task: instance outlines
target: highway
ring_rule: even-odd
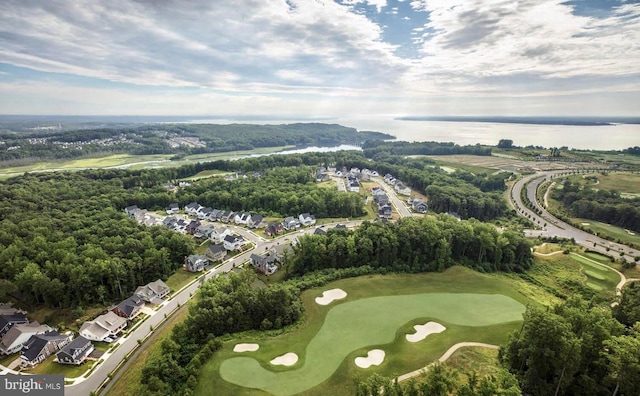
[[[634,262],[635,258],[640,256],[640,251],[621,244],[606,240],[589,233],[576,228],[564,222],[550,214],[536,199],[536,192],[538,188],[544,181],[563,173],[567,173],[566,169],[565,171],[552,171],[540,172],[523,178],[517,181],[513,186],[511,190],[511,197],[519,214],[526,217],[530,217],[533,222],[542,228],[539,230],[529,230],[525,231],[525,235],[534,237],[538,235],[548,237],[556,236],[561,238],[574,239],[576,244],[580,245],[603,254],[617,259],[621,257],[630,262]],[[527,185],[526,196],[542,214],[539,215],[531,210],[526,208],[521,198],[521,192],[525,185]]]

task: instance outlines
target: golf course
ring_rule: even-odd
[[[505,341],[508,333],[519,327],[525,307],[530,301],[518,292],[508,281],[460,267],[454,267],[442,273],[403,275],[369,276],[341,280],[303,293],[303,299],[307,320],[299,327],[285,334],[271,337],[259,332],[240,334],[226,342],[222,350],[204,365],[199,381],[197,394],[206,394],[208,390],[215,389],[226,394],[271,394],[276,395],[344,393],[345,386],[349,386],[355,376],[367,376],[375,372],[388,376],[397,376],[423,367],[439,357],[455,343],[466,341],[501,343]],[[415,325],[422,325],[433,321],[447,329],[430,335],[417,342],[409,342],[405,336],[416,333]],[[371,350],[384,351],[384,360],[365,369],[357,366],[354,359],[367,357]],[[336,288],[346,292],[345,297],[322,306],[315,300],[328,290]],[[291,365],[274,365],[271,360],[286,354],[294,354],[299,358]],[[255,343],[260,347],[252,351],[234,352],[234,346],[239,343]]]

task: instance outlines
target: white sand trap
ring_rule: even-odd
[[[587,222],[582,222],[581,225],[584,226],[588,226],[591,224]]]
[[[298,356],[294,353],[290,352],[283,355],[277,357],[270,361],[271,364],[276,365],[292,366],[293,365],[298,361]]]
[[[347,293],[341,289],[333,289],[324,291],[322,297],[316,297],[315,302],[320,305],[327,305],[336,300],[342,299],[346,297]]]
[[[259,348],[259,344],[251,343],[243,343],[239,344],[235,344],[233,351],[236,352],[250,352],[257,351]]]
[[[436,322],[428,322],[423,325],[414,325],[414,328],[417,332],[413,334],[407,334],[406,339],[410,342],[414,343],[425,339],[428,335],[443,332],[447,328],[442,325]]]
[[[355,359],[355,363],[358,367],[363,368],[368,368],[373,365],[380,365],[383,361],[385,356],[385,352],[383,350],[375,349],[370,351],[369,350],[367,357],[358,357]]]
[[[629,230],[625,229],[626,232],[630,235],[635,235],[635,232],[633,232]]]

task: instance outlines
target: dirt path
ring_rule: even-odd
[[[458,349],[465,347],[482,347],[494,349],[499,349],[499,346],[491,344],[482,343],[474,342],[462,342],[454,345],[445,352],[438,360],[438,362],[444,362],[450,358]],[[403,381],[410,378],[418,376],[423,374],[431,368],[436,362],[434,362],[422,368],[402,375],[397,378],[398,382]]]

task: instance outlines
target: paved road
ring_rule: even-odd
[[[640,256],[640,251],[631,248],[627,246],[606,240],[584,231],[578,229],[562,221],[549,213],[536,199],[536,192],[539,186],[546,180],[559,174],[566,173],[566,171],[547,171],[524,177],[515,183],[511,190],[511,196],[517,208],[518,213],[526,217],[530,216],[533,222],[539,225],[542,228],[538,230],[529,230],[524,234],[535,237],[539,235],[549,237],[556,236],[569,239],[574,239],[577,244],[617,259],[623,252],[623,257],[628,261],[633,262],[637,256]],[[521,198],[521,192],[525,185],[527,185],[526,193],[528,198],[542,214],[540,215],[526,208]]]
[[[178,304],[183,305],[196,294],[197,290],[202,284],[199,280],[192,283],[170,300],[166,302],[157,310],[155,314],[146,319],[143,324],[126,337],[120,338],[121,345],[112,353],[103,355],[104,360],[88,378],[78,380],[72,385],[65,386],[65,395],[70,396],[86,396],[100,387],[110,373],[114,370],[127,354],[134,350],[138,342],[148,336],[151,332],[151,326],[156,329],[163,320],[165,314],[169,314],[178,308]],[[236,256],[204,274],[205,279],[210,279],[215,276],[231,271],[235,266],[239,266],[248,260],[252,253],[262,252],[276,245],[289,241],[298,236],[313,233],[317,227],[304,228],[277,238],[267,240],[246,229],[230,226],[237,232],[255,244],[255,248]],[[345,221],[340,223],[352,228],[358,226],[363,221]],[[325,224],[324,228],[332,227],[336,224]]]
[[[413,215],[411,211],[407,207],[404,201],[400,199],[395,190],[382,179],[377,177],[370,179],[376,182],[385,190],[390,201],[395,208],[398,213],[400,217],[409,217]]]

